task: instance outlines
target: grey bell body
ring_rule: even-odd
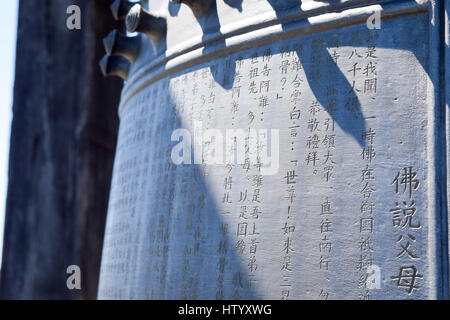
[[[293,1],[218,1],[200,18],[184,5],[176,6],[167,0],[132,6],[126,20],[128,30],[146,34],[150,39],[142,38],[138,55],[131,66],[118,109],[121,121],[111,188],[98,295],[102,299],[423,299],[446,298],[448,285],[446,244],[447,238],[446,162],[447,152],[434,137],[445,136],[442,99],[442,46],[439,25],[443,8],[437,1]],[[377,28],[377,15],[381,18],[381,28]],[[202,1],[185,2],[191,6]]]

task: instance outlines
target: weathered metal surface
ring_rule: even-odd
[[[98,298],[199,299],[425,299],[446,297],[448,287],[446,244],[446,183],[446,149],[435,141],[436,133],[445,134],[445,123],[440,89],[442,79],[439,67],[443,61],[439,12],[443,10],[435,1],[302,1],[221,1],[203,17],[196,19],[189,7],[162,1],[151,2],[149,12],[166,20],[168,36],[157,42],[141,36],[141,55],[131,67],[119,110],[121,121],[110,199]],[[243,162],[235,162],[229,157],[240,148],[232,142],[237,129],[242,129]],[[381,29],[369,29],[365,22],[375,12],[381,12]],[[193,155],[187,148],[191,139]]]

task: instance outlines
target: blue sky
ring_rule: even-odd
[[[0,264],[2,259],[3,235],[5,204],[7,188],[7,176],[9,152],[10,127],[12,115],[12,94],[14,78],[17,21],[18,5],[18,0],[0,1],[0,40],[2,38],[0,54]]]

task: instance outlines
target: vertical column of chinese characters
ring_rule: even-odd
[[[130,213],[129,218],[132,224],[132,231],[130,236],[129,249],[132,258],[127,260],[129,261],[126,272],[129,274],[128,279],[128,285],[129,283],[127,298],[134,299],[135,293],[135,282],[138,264],[137,258],[138,254],[140,231],[140,215],[135,213],[139,211],[138,192],[141,181],[141,171],[143,166],[142,159],[142,155],[136,155],[135,157],[136,167],[131,174],[131,178],[126,185],[124,191],[129,193],[133,202],[133,206],[129,213]],[[144,141],[145,131],[141,125],[135,125],[134,142],[137,145],[142,145]],[[134,111],[135,115],[135,124],[140,122],[140,108],[142,104],[141,102]]]
[[[220,230],[221,240],[220,238],[218,249],[219,257],[217,263],[219,274],[217,279],[217,283],[216,300],[223,300],[225,295],[224,292],[224,279],[225,267],[227,264],[226,256],[228,249],[228,245],[227,241],[228,237],[228,224],[224,221],[221,225]],[[222,207],[221,213],[224,217],[232,215],[233,205],[232,194],[233,178],[233,174],[235,165],[229,162],[226,166],[225,176],[223,182],[223,188]],[[235,287],[235,290],[240,297],[239,289]],[[235,152],[232,150],[228,150],[228,152]],[[228,219],[223,219],[221,220],[225,221]]]
[[[180,299],[188,299],[190,295],[189,294],[189,280],[191,268],[191,263],[190,259],[192,255],[192,248],[186,243],[183,248],[183,260],[181,281],[180,286],[181,290]],[[182,76],[175,79],[173,83],[177,85],[178,89],[176,92],[176,102],[178,110],[180,114],[185,114],[187,109],[186,106],[186,90],[187,76]],[[188,235],[193,229],[192,219],[194,207],[193,201],[192,199],[188,206],[188,210],[186,218],[186,229]],[[185,170],[183,182],[181,186],[181,190],[182,194],[188,193],[190,187],[189,180],[190,176],[189,174],[189,170]]]
[[[257,119],[263,122],[264,110],[268,105],[261,107],[259,101],[261,100],[261,96],[269,92],[270,85],[270,81],[267,76],[267,69],[264,73],[262,64],[270,62],[270,56],[259,57],[257,52],[254,52],[249,60],[247,60],[248,66],[247,70],[249,78],[248,93],[248,97],[256,102],[250,104],[249,111],[246,118],[248,129],[245,139],[245,162],[240,165],[240,169],[244,172],[243,176],[246,182],[242,185],[246,189],[240,190],[239,201],[239,219],[240,223],[238,229],[239,244],[240,251],[247,247],[247,259],[248,283],[250,288],[257,282],[256,277],[258,269],[257,253],[260,242],[259,237],[258,226],[259,218],[262,213],[260,210],[261,198],[261,187],[263,183],[263,179],[260,173],[260,165],[258,157],[258,137],[254,133],[254,129],[257,125]]]
[[[203,243],[202,230],[202,217],[205,207],[206,196],[197,186],[196,181],[201,181],[201,175],[206,175],[206,170],[200,171],[197,166],[193,169],[189,166],[187,171],[188,175],[185,180],[190,183],[188,191],[182,193],[188,195],[189,198],[193,200],[188,208],[190,212],[193,211],[195,224],[193,238],[193,245],[189,249],[187,256],[191,255],[191,260],[194,265],[189,278],[190,299],[197,299],[198,295],[199,279],[200,275],[196,270],[202,265],[203,261],[202,257],[200,253],[201,249],[201,243]],[[184,85],[187,91],[193,93],[186,102],[186,106],[183,117],[184,119],[189,117],[198,121],[201,119],[201,113],[204,109],[204,105],[199,106],[200,104],[198,100],[198,88],[205,86],[205,78],[201,78],[197,70],[191,73],[188,73],[184,79],[186,82]],[[195,209],[192,208],[193,205]]]
[[[243,85],[241,81],[245,67],[249,63],[241,56],[236,57],[236,68],[234,85],[232,91],[232,104],[231,109],[233,117],[232,120],[233,127],[238,120],[235,115],[239,115],[241,110],[239,100],[241,96],[241,85]],[[235,244],[235,248],[243,260],[246,259],[247,247],[246,239],[248,230],[248,225],[243,218],[243,213],[246,208],[246,206],[242,204],[244,195],[242,190],[239,190],[240,195],[239,196],[239,212],[237,228],[237,239]],[[233,299],[237,300],[241,299],[241,292],[238,290],[243,289],[242,276],[240,272],[236,272],[233,277],[233,282],[234,288]],[[228,151],[237,156],[239,152],[238,148],[240,143],[236,140],[240,138],[236,136],[235,139],[236,145],[233,143],[232,149]],[[248,113],[244,118],[251,122],[252,120]],[[239,159],[235,162],[239,164]],[[240,168],[235,168],[236,172]],[[234,164],[228,164],[234,167]]]
[[[259,82],[259,92],[257,113],[261,124],[265,122],[265,115],[270,109],[274,108],[273,100],[270,94],[271,84],[272,66],[271,62],[272,58],[272,53],[270,48],[263,50],[262,56],[258,58]],[[263,165],[261,157],[268,148],[267,142],[268,140],[267,133],[261,132],[257,133],[253,133],[256,145],[256,154],[253,158],[255,162],[253,165],[256,170],[256,174],[253,178],[253,187],[256,189],[260,189],[262,185],[262,181],[261,166]],[[254,211],[259,212],[259,203],[257,207],[253,208]]]
[[[253,81],[257,81],[258,93],[256,98],[257,102],[255,111],[257,118],[261,124],[265,122],[265,114],[269,108],[273,107],[268,102],[273,100],[269,98],[269,94],[271,87],[271,79],[272,65],[271,67],[272,53],[269,47],[266,49],[261,49],[262,54],[260,56],[256,51],[252,57],[249,77]],[[255,225],[259,222],[260,218],[263,213],[261,210],[261,203],[263,200],[262,188],[263,184],[263,176],[261,172],[261,156],[268,146],[263,142],[267,141],[267,137],[264,137],[253,130],[260,125],[254,124],[251,135],[249,137],[253,142],[249,140],[246,144],[250,142],[251,147],[248,151],[251,156],[250,157],[253,161],[252,165],[253,169],[253,173],[250,177],[252,198],[251,205],[249,209],[249,219],[254,221]],[[250,240],[249,252],[251,256],[256,258],[258,248],[260,244],[258,232],[254,232],[254,234]],[[254,276],[251,271],[254,262],[253,259],[248,264],[250,272],[249,276],[249,284],[254,283]]]
[[[143,101],[139,103],[139,118],[136,123],[136,127],[142,128],[143,142],[145,146],[151,138],[150,121],[150,116],[152,108],[151,101],[151,92],[146,92],[142,94]],[[148,180],[150,167],[149,152],[147,149],[142,156],[142,169],[139,174],[140,180],[137,193],[138,197],[138,202],[140,205],[139,211],[147,211],[147,196],[148,198],[147,190],[149,186]],[[141,221],[146,219],[140,215],[137,215],[137,233],[141,234],[142,233],[141,229],[142,225]],[[150,299],[150,291],[148,288],[144,288],[144,295],[145,299]],[[136,287],[136,291],[139,291],[138,285],[138,281],[135,282]],[[145,262],[147,262],[147,251],[144,255]],[[139,239],[139,244],[142,244],[142,239]]]
[[[240,118],[240,106],[241,88],[242,70],[244,63],[242,56],[235,57],[229,57],[225,62],[225,69],[223,81],[225,86],[227,82],[231,82],[233,80],[229,78],[229,72],[234,73],[234,80],[232,84],[231,95],[231,102],[228,107],[232,125],[234,127]],[[224,182],[224,194],[222,200],[222,215],[232,215],[234,207],[233,204],[232,193],[233,177],[236,172],[236,163],[227,161]],[[236,271],[233,275],[233,293],[232,295],[235,300],[241,299],[244,286],[243,276],[240,271]],[[244,255],[245,245],[242,244],[241,239],[238,239],[235,245],[236,250],[241,256]],[[232,145],[226,145],[226,154],[234,157],[236,150],[234,142]],[[224,222],[221,226],[221,234],[224,236],[228,234],[229,224]],[[223,289],[219,289],[216,296],[217,299],[222,299],[224,294]],[[227,262],[221,257],[219,261],[219,269]],[[220,274],[218,281],[221,284],[222,278]],[[237,227],[239,230],[239,225]]]
[[[211,105],[215,102],[215,95],[213,90],[215,87],[215,83],[212,83],[213,79],[211,76],[211,72],[209,68],[206,67],[200,70],[201,76],[201,83],[200,88],[202,88],[201,93],[199,98],[200,100],[198,104],[199,108],[197,111],[198,120],[201,126],[205,126],[206,127],[201,129],[208,129],[209,124],[211,120],[211,115],[212,109]],[[206,151],[208,146],[206,146],[206,141],[202,141],[202,154],[197,155],[201,161],[200,167],[201,165],[202,176],[204,177],[208,176],[208,168],[207,163],[210,163],[204,160],[208,155]],[[207,120],[205,123],[205,118]],[[193,137],[196,139],[197,137]]]
[[[175,181],[177,174],[177,168],[173,162],[169,160],[172,148],[171,144],[161,144],[166,146],[165,155],[160,155],[165,159],[164,164],[164,168],[167,185],[163,190],[162,198],[164,199],[163,205],[166,207],[166,212],[162,215],[165,219],[164,225],[157,232],[157,238],[160,246],[161,262],[160,272],[162,273],[161,287],[161,292],[166,292],[167,278],[169,273],[168,266],[169,246],[171,242],[171,223],[174,214],[174,201],[176,190],[178,187]],[[170,128],[176,128],[181,126],[181,119],[187,112],[188,106],[184,109],[182,114],[179,113],[175,105],[166,92],[167,84],[167,79],[158,81],[159,93],[158,99],[154,103],[166,103],[163,109],[171,110],[173,112],[166,112],[167,118],[167,123],[170,123]],[[148,231],[145,230],[144,233]]]
[[[359,242],[360,258],[358,265],[358,270],[360,271],[358,287],[362,290],[360,294],[360,299],[370,299],[369,291],[373,285],[368,279],[369,274],[368,268],[372,266],[374,261],[374,252],[372,236],[375,224],[374,214],[375,210],[375,203],[371,200],[372,193],[377,192],[374,185],[376,180],[375,165],[374,161],[376,157],[375,143],[376,131],[370,127],[362,133],[362,139],[364,146],[361,154],[362,158],[366,163],[361,172],[361,183],[364,187],[361,191],[363,198],[360,208],[360,227],[361,237]],[[354,87],[361,97],[376,99],[378,76],[377,67],[378,59],[376,46],[377,32],[373,33],[369,30],[365,41],[367,45],[363,52],[359,53],[354,51],[354,56],[358,57],[358,62],[361,66],[361,70],[363,90],[359,91],[357,83]],[[359,65],[354,66],[353,71],[359,69]],[[375,117],[367,117],[366,120],[371,121]]]
[[[154,278],[152,285],[151,292],[146,293],[153,299],[161,297],[159,295],[163,291],[166,284],[167,267],[163,261],[164,256],[168,254],[169,233],[168,224],[169,218],[166,212],[164,214],[155,210],[151,215],[150,222],[152,229],[150,234],[149,255],[147,270]],[[168,203],[168,196],[169,178],[163,180],[157,174],[156,188],[149,188],[154,191],[152,207],[157,203]],[[153,159],[152,174],[156,172],[168,171],[169,162],[164,161],[163,146],[155,144],[155,149],[151,150]],[[160,83],[156,83],[151,88],[154,104],[153,106],[147,106],[152,109],[161,110],[161,106],[155,105],[161,103],[161,95],[165,95],[165,92],[161,92]],[[173,89],[173,96],[182,95],[178,82]],[[157,119],[154,123],[157,131],[161,130],[160,114],[158,111]],[[173,109],[177,110],[175,105],[171,105]]]
[[[220,236],[219,243],[217,249],[218,257],[217,266],[218,270],[216,296],[216,300],[223,300],[225,297],[225,290],[224,286],[225,276],[225,269],[228,263],[227,259],[228,245],[228,223],[223,222],[221,226],[219,234]],[[231,215],[232,207],[232,198],[233,174],[234,164],[230,163],[227,163],[225,169],[225,175],[223,183],[224,193],[222,200],[221,215],[225,218],[221,220],[226,222],[225,216]],[[231,57],[224,63],[226,64],[220,66],[216,65],[212,66],[211,71],[215,73],[217,78],[218,68],[223,68],[223,77],[222,82],[225,86],[230,83],[229,74],[232,70],[232,59]],[[210,83],[211,90],[215,87],[216,83]],[[230,101],[226,98],[223,98],[222,101]],[[216,107],[224,108],[226,107],[217,105]],[[237,113],[238,109],[236,109],[232,114]],[[215,96],[211,96],[215,101]],[[209,114],[209,120],[211,119]],[[217,114],[219,110],[215,113]]]
[[[403,290],[410,296],[420,289],[419,283],[424,278],[416,264],[422,259],[419,254],[420,248],[419,243],[417,242],[419,231],[421,227],[420,217],[417,211],[416,204],[413,193],[419,189],[420,183],[414,168],[410,166],[398,171],[392,183],[395,187],[395,194],[398,196],[395,208],[391,209],[390,213],[392,217],[392,224],[396,241],[394,245],[396,249],[395,260],[399,265],[397,274],[390,277],[398,288]]]
[[[192,170],[188,170],[188,174],[186,177],[187,185],[187,189],[181,192],[189,197],[188,214],[188,227],[193,241],[186,242],[192,246],[185,246],[184,255],[187,261],[188,271],[187,283],[185,289],[189,299],[197,299],[200,276],[197,271],[203,262],[201,255],[199,255],[204,237],[203,238],[202,214],[205,207],[205,195],[195,182],[201,180],[201,176],[206,176],[208,173],[204,158],[203,148],[201,148],[202,153],[193,156],[199,156],[201,163],[200,168],[196,167]],[[196,71],[183,75],[183,86],[188,93],[189,99],[184,102],[186,105],[185,115],[192,115],[192,119],[196,124],[203,119],[203,113],[208,111],[214,105],[214,91],[210,84],[211,79],[209,70],[205,68],[200,71]],[[209,92],[198,97],[199,88],[210,88]],[[194,139],[200,138],[203,144],[201,137],[194,136]],[[208,126],[210,121],[208,120],[206,124]]]
[[[189,91],[189,89],[187,85],[189,82],[188,77],[187,73],[186,75],[181,76],[178,78],[176,80],[178,84],[177,96],[177,100],[176,98],[178,112],[181,114],[185,114],[188,109],[187,102],[189,100],[185,99],[189,96],[190,96]]]
[[[331,208],[331,203],[326,197],[324,201],[321,205],[320,217],[321,217],[320,231],[321,237],[318,245],[320,258],[319,263],[319,268],[325,279],[331,279],[329,274],[332,261],[332,252],[333,218],[333,212]],[[331,297],[329,292],[325,287],[320,289],[319,297],[324,300],[327,300]]]
[[[263,52],[262,56],[259,59],[260,63],[259,65],[260,85],[259,83],[260,88],[260,92],[258,100],[258,108],[259,106],[258,112],[260,116],[260,122],[264,122],[264,116],[269,108],[269,90],[271,87],[271,80],[270,82],[272,72],[271,61],[272,57],[272,53],[270,48],[266,48]],[[258,159],[257,161],[259,165],[261,165],[259,157],[260,153],[258,151]]]
[[[141,189],[140,194],[139,201],[143,206],[143,211],[148,211],[148,203],[145,201],[148,199],[149,177],[149,173],[151,165],[150,159],[151,155],[149,150],[145,150],[143,157],[143,169],[141,174],[143,183],[140,185]],[[146,119],[144,125],[147,129],[145,135],[145,144],[148,145],[148,143],[151,139],[151,130],[148,129],[151,127],[152,112],[151,93],[147,92],[145,96],[147,103],[141,111],[141,116]],[[148,300],[151,299],[151,289],[146,285],[143,289],[144,300]],[[141,263],[144,267],[146,272],[148,273],[148,263],[150,262],[147,255],[149,253],[145,250],[144,257],[145,261],[145,265]],[[175,110],[174,106],[167,103],[170,95],[167,94],[164,100],[165,104],[170,108],[172,112],[176,114],[177,111]],[[147,237],[144,241],[148,241]],[[145,229],[146,224],[144,224]]]
[[[196,271],[202,260],[200,255],[202,239],[202,230],[201,226],[202,220],[202,211],[205,206],[205,195],[198,191],[195,181],[199,181],[202,175],[206,175],[206,168],[202,165],[201,170],[197,167],[187,167],[183,170],[182,181],[181,194],[186,195],[187,206],[186,219],[186,234],[192,238],[192,241],[186,241],[183,250],[183,270],[181,282],[182,295],[181,299],[196,299],[198,295],[199,275]],[[198,88],[205,87],[208,80],[208,73],[193,72],[181,76],[182,95],[183,113],[183,119],[187,118],[191,125],[202,117],[202,113],[206,107],[205,96],[191,95],[191,93],[198,92]],[[199,158],[203,160],[203,154],[199,154]]]
[[[309,117],[307,125],[307,132],[309,135],[306,140],[307,154],[305,160],[306,166],[312,170],[312,174],[316,176],[319,172],[320,160],[319,150],[320,146],[320,142],[323,137],[321,135],[319,113],[322,109],[320,104],[315,98],[309,107]],[[322,39],[319,38],[312,40],[311,47],[310,68],[311,72],[309,81],[312,83],[316,83],[316,85],[320,85],[322,81],[322,75],[324,60],[323,54],[324,44]]]
[[[283,181],[285,188],[285,203],[283,207],[280,233],[282,241],[281,246],[282,259],[281,262],[281,280],[280,287],[282,300],[288,300],[292,290],[292,278],[294,270],[293,260],[294,246],[293,240],[296,228],[295,223],[296,212],[294,207],[296,196],[296,189],[298,174],[298,149],[300,124],[302,112],[301,109],[301,103],[302,87],[305,83],[302,72],[303,68],[300,60],[302,53],[302,43],[297,43],[291,44],[289,43],[281,46],[281,63],[279,67],[280,73],[282,77],[281,82],[281,92],[277,92],[277,100],[283,99],[289,107],[286,116],[289,132],[289,150],[287,154],[289,162]]]
[[[208,83],[207,86],[209,89],[209,93],[207,98],[206,121],[207,127],[210,127],[211,125],[213,111],[216,111],[216,115],[218,113],[220,105],[216,103],[216,92],[217,84],[215,79],[218,75],[219,69],[219,65],[216,63],[214,63],[210,65],[210,75],[208,79]]]
[[[235,60],[235,69],[234,80],[233,85],[231,91],[231,96],[232,96],[230,108],[230,113],[232,116],[232,126],[234,127],[236,123],[238,115],[241,110],[240,106],[239,101],[241,94],[241,89],[242,85],[241,80],[243,76],[242,75],[243,58],[239,55]],[[232,58],[230,58],[226,61],[226,65],[228,65],[228,68],[232,68]]]
[[[314,151],[321,150],[323,157],[321,164],[323,168],[321,178],[324,183],[328,185],[333,183],[334,177],[334,170],[336,162],[334,160],[334,153],[336,146],[335,121],[332,117],[336,109],[337,88],[335,81],[327,84],[325,91],[327,107],[325,111],[317,100],[312,102],[309,111],[310,115],[317,120],[311,119],[308,125],[310,132],[318,124],[317,117],[321,113],[325,114],[319,119],[322,124],[321,129],[322,136],[319,136],[320,132],[315,133],[307,139],[307,148]],[[320,217],[321,221],[320,228],[320,239],[318,247],[320,256],[319,267],[323,274],[325,279],[330,279],[330,270],[332,266],[333,231],[334,215],[332,205],[327,196],[321,205]],[[340,56],[339,49],[340,39],[338,35],[333,35],[327,41],[328,60],[324,61],[328,77],[333,78],[339,70],[337,67]],[[328,300],[330,297],[329,289],[322,287],[319,293],[319,297],[323,300]],[[314,161],[314,153],[312,159]]]
[[[333,118],[336,107],[336,102],[337,90],[336,83],[334,82],[328,84],[326,88],[325,87],[327,107],[325,111],[317,102],[312,105],[310,109],[311,114],[321,112],[324,114],[322,119],[323,123],[322,130],[323,130],[321,139],[317,142],[313,138],[317,150],[318,146],[319,142],[323,149],[322,153],[324,158],[322,162],[323,171],[322,180],[329,185],[334,179],[334,174],[333,174],[335,167],[334,154],[336,137],[335,130],[335,121]],[[327,61],[324,62],[326,67],[328,77],[335,78],[338,71],[337,65],[340,57],[339,50],[340,39],[338,35],[332,35],[327,42],[327,50],[329,53]]]
[[[192,248],[190,248],[187,244],[184,246],[183,253],[183,258],[182,273],[181,284],[180,282],[181,292],[180,299],[185,299],[183,300],[189,299],[189,290],[190,278],[189,274],[191,270],[190,264],[190,260],[192,253]],[[161,270],[155,270],[159,272]]]
[[[369,290],[369,285],[367,281],[368,277],[368,269],[373,263],[373,246],[372,239],[374,227],[374,213],[375,205],[373,201],[373,195],[376,191],[375,182],[374,161],[376,156],[375,143],[376,132],[371,128],[369,130],[362,133],[362,138],[365,146],[360,154],[364,164],[361,169],[360,180],[359,184],[361,188],[360,194],[362,198],[360,208],[359,227],[360,239],[358,243],[359,257],[357,265],[357,270],[359,271],[358,288],[361,290],[358,298],[366,300],[370,299]]]
[[[222,229],[220,233],[220,238],[218,247],[217,252],[219,255],[217,264],[218,268],[217,286],[216,295],[216,300],[224,300],[224,280],[225,268],[227,264],[227,256],[228,246],[227,237],[226,230],[224,225],[222,225]]]
[[[239,206],[240,210],[239,219],[242,221],[241,228],[244,224],[246,231],[240,233],[241,236],[245,234],[245,239],[247,242],[249,256],[247,265],[248,269],[248,283],[251,288],[256,281],[256,273],[258,269],[257,255],[257,251],[259,244],[259,238],[260,234],[258,231],[258,226],[259,218],[263,212],[260,211],[261,197],[261,187],[263,183],[262,175],[251,173],[257,173],[249,167],[249,164],[246,159],[246,163],[243,165],[242,169],[246,171],[245,179],[250,185],[243,184],[246,189],[240,192]],[[246,149],[250,152],[256,152],[248,150],[248,145],[249,141],[247,139],[251,136],[247,136],[246,143]]]
[[[242,76],[241,71],[243,63],[242,57],[237,58],[229,57],[225,62],[225,69],[223,81],[225,87],[231,80],[229,77],[229,72],[234,73],[234,80],[231,92],[231,101],[229,108],[232,126],[234,127],[239,117],[240,110],[239,99],[241,95],[241,80]],[[226,162],[226,170],[224,184],[224,195],[222,200],[223,206],[222,215],[231,215],[233,210],[231,193],[233,181],[233,172],[235,172],[236,163]],[[242,272],[236,271],[233,276],[233,296],[236,299],[240,299],[242,290],[244,289]],[[225,237],[228,233],[229,225],[226,223],[222,223],[221,228],[221,234]],[[234,155],[236,150],[234,144],[230,146],[226,145],[226,148],[231,148],[226,150],[226,154]],[[218,299],[222,299],[224,294],[220,285],[216,297]],[[239,239],[235,245],[235,246],[239,254],[243,256],[244,250],[239,247]],[[219,261],[219,270],[226,262],[222,256]],[[218,282],[221,286],[223,279],[223,274],[219,274]]]
[[[147,259],[146,272],[151,276],[153,273],[155,261],[156,259],[155,254],[157,219],[156,215],[150,215],[148,224],[150,226],[146,231],[148,238],[148,244]],[[154,149],[146,148],[147,153],[145,156],[145,170],[150,169],[148,176],[152,177],[155,176],[158,171],[158,165],[153,156]],[[150,113],[149,122],[149,126],[155,124],[156,110],[154,97],[151,89],[147,97],[147,101],[151,101],[151,105],[147,105],[147,109]],[[153,204],[156,198],[158,188],[155,188],[155,183],[149,183],[146,189],[145,197],[149,200],[149,207],[153,206]],[[158,291],[153,283],[149,282],[144,294],[144,299],[158,299]],[[170,94],[167,95],[169,100],[176,95],[176,90],[178,87],[173,81],[170,85]],[[151,131],[149,131],[146,142],[150,144],[152,140],[153,136]],[[172,100],[170,107],[177,112],[176,105]],[[157,182],[158,186],[159,182]]]
[[[181,280],[180,287],[181,291],[180,295],[180,299],[187,299],[189,295],[188,288],[190,265],[190,256],[192,251],[190,247],[185,243],[183,250],[183,260]],[[186,110],[185,105],[186,88],[185,86],[187,79],[182,77],[178,77],[173,79],[174,95],[176,106],[179,114],[185,114]],[[183,174],[187,177],[183,181],[181,186],[181,190],[183,194],[188,191],[189,187],[188,179],[189,177],[189,173],[186,169]],[[187,214],[186,221],[186,231],[192,231],[192,219]],[[190,212],[192,209],[192,202],[189,206]],[[157,172],[158,180],[161,179],[159,174]],[[156,271],[160,272],[159,267]]]
[[[199,83],[201,76],[199,71],[195,70],[192,74],[192,87],[190,91],[192,94],[190,99],[189,100],[190,104],[188,108],[186,110],[180,111],[180,114],[184,114],[183,115],[182,119],[186,119],[188,124],[190,128],[192,128],[194,123],[195,112],[197,111],[198,102],[197,102],[199,90],[200,86]]]
[[[315,175],[319,173],[319,167],[322,173],[321,180],[328,184],[332,182],[334,166],[335,165],[333,149],[335,148],[335,122],[327,112],[322,107],[318,101],[314,100],[309,107],[309,113],[310,117],[308,121],[307,129],[310,135],[307,137],[306,144],[308,152],[306,160],[307,165],[313,168],[313,174]]]

